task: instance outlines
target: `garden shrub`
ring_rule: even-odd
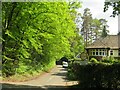
[[[70,80],[76,80],[76,77],[74,71],[75,67],[72,66],[74,65],[73,62],[72,62],[70,63],[69,64],[68,69],[67,78]]]
[[[110,63],[111,64],[116,63],[120,63],[120,60],[113,58],[115,57],[109,56],[111,57],[103,57],[101,61],[105,63]]]
[[[92,59],[91,57],[90,62],[98,63],[97,59],[93,58]]]
[[[110,88],[115,89],[120,88],[120,63],[109,64],[101,63],[90,63],[86,65],[81,65],[78,63],[74,63],[72,66],[72,70],[74,70],[70,72],[73,72],[77,80],[79,80],[79,83],[80,87],[85,88]]]

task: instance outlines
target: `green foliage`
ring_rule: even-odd
[[[73,62],[69,63],[67,75],[68,80],[77,80],[76,76],[74,72]]]
[[[115,17],[115,16],[120,14],[120,1],[114,1],[110,0],[109,2],[105,2],[104,5],[104,12],[106,12],[109,8],[111,5],[113,7],[113,11],[111,16],[114,17]]]
[[[106,37],[107,36],[106,27],[104,26],[101,37]]]
[[[83,52],[84,51],[84,47],[83,40],[82,36],[77,33],[79,32],[76,32],[76,36],[75,37],[70,39],[71,47],[70,49],[72,53],[72,57],[70,58],[75,58],[78,54]]]
[[[84,43],[85,47],[89,45],[93,42],[101,37],[102,34],[103,36],[103,31],[102,33],[103,29],[105,31],[104,34],[105,34],[104,37],[108,32],[108,30],[106,29],[108,27],[107,22],[106,20],[101,18],[102,19],[93,18],[91,12],[89,8],[85,8],[84,11],[84,12],[81,18],[82,18],[81,28],[82,26],[81,31],[81,33],[84,39]],[[105,26],[106,28],[103,27]]]
[[[113,58],[115,57],[109,56],[111,57],[103,57],[101,61],[102,63],[111,64],[120,63],[120,60]]]
[[[93,58],[92,59],[91,57],[90,62],[97,63],[98,63],[97,59]]]
[[[80,61],[82,59],[80,58],[74,58],[74,61]]]
[[[82,46],[82,45],[79,38],[78,33],[75,32],[76,28],[75,22],[74,22],[72,17],[71,16],[71,11],[69,5],[69,3],[65,2],[33,2],[35,3],[29,2],[23,2],[25,3],[19,2],[3,2],[2,7],[2,16],[3,32],[2,36],[4,41],[3,42],[3,54],[2,52],[3,58],[2,62],[3,64],[3,73],[7,76],[12,75],[9,73],[14,72],[13,75],[16,73],[19,74],[23,74],[27,72],[31,72],[35,70],[41,70],[45,71],[54,66],[55,65],[55,61],[59,59],[63,56],[68,56],[73,54],[71,53],[76,53],[80,51],[79,47],[83,47]],[[77,41],[75,47],[72,52],[71,48],[71,44],[73,42],[69,40],[76,40],[77,37]],[[18,63],[14,65],[14,60],[15,62],[17,59]],[[77,46],[78,44],[79,46],[78,48]]]
[[[71,72],[73,72],[75,77],[76,77],[76,80],[79,80],[80,84],[79,82],[79,87],[84,88],[109,88],[116,89],[120,88],[120,63],[108,65],[101,63],[92,63],[85,65],[81,65],[78,63],[74,63],[72,66]]]

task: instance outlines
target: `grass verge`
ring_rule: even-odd
[[[56,67],[54,66],[53,66],[49,68],[45,68],[45,70],[40,70],[29,72],[27,72],[23,74],[16,74],[12,76],[7,77],[3,78],[2,76],[2,80],[8,82],[22,82],[32,80],[37,78],[41,75],[46,74],[44,73],[49,73],[53,67]]]

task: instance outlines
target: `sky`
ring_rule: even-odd
[[[98,0],[100,1],[96,0],[80,0],[82,3],[82,9],[81,7],[78,11],[82,14],[83,14],[85,8],[89,8],[92,14],[93,19],[94,18],[98,18],[98,19],[102,18],[107,20],[108,22],[107,23],[109,27],[110,28],[106,28],[109,30],[109,34],[112,35],[116,35],[118,32],[118,17],[117,15],[114,19],[114,17],[110,17],[111,14],[112,16],[112,10],[113,12],[112,7],[109,7],[108,11],[104,12],[103,13],[104,5],[104,1],[106,0]]]

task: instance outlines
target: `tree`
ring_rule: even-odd
[[[73,19],[73,20],[77,19],[77,17],[80,13],[79,14],[76,10],[80,8],[81,8],[81,4],[80,1],[75,2],[73,1],[74,2],[70,1],[69,3],[69,7],[71,15]]]
[[[93,18],[91,13],[90,10],[91,9],[86,8],[84,11],[84,13],[82,19],[82,23],[81,27],[82,25],[81,32],[82,35],[84,39],[85,48],[86,47],[94,41],[101,37],[102,31],[105,25],[105,27],[108,27],[107,22],[105,19],[101,19]],[[105,31],[108,33],[108,30]]]
[[[69,39],[71,44],[71,49],[70,49],[72,53],[70,54],[72,54],[71,57],[71,58],[75,58],[78,54],[83,52],[84,50],[84,44],[83,37],[79,34],[79,30],[77,31],[76,32],[76,36],[73,38]]]
[[[92,32],[91,37],[92,35],[92,41],[94,41],[98,39],[99,37],[100,39],[101,31],[101,23],[99,19],[96,18],[92,20],[92,25],[91,26]]]
[[[74,21],[72,17],[71,16],[71,11],[69,7],[69,3],[65,2],[39,2],[35,3],[27,2],[22,3],[16,2],[4,2],[2,5],[2,14],[3,34],[3,53],[2,51],[3,59],[2,61],[3,65],[3,74],[7,76],[12,75],[13,75],[17,72],[18,74],[22,74],[26,72],[31,72],[34,70],[44,70],[53,66],[54,66],[56,60],[58,60],[62,57],[66,55],[70,55],[72,53],[71,50],[71,43],[69,39],[71,38],[72,39],[76,37],[76,26]]]
[[[83,35],[85,47],[90,43],[91,34],[90,36],[91,32],[92,33],[90,29],[91,29],[92,19],[92,15],[89,8],[85,8],[87,9],[84,9],[84,13],[82,17],[83,22],[82,25],[81,34]]]
[[[107,25],[107,21],[104,19],[100,19],[101,25],[101,31],[102,29],[101,37],[106,37],[108,35],[109,31],[110,30],[105,29],[110,26]]]
[[[111,0],[107,1],[107,0],[106,1],[104,4],[104,11],[105,13],[108,9],[110,5],[111,6],[113,7],[113,11],[111,16],[114,17],[115,17],[115,16],[120,14],[120,1],[115,1]]]
[[[69,39],[71,47],[70,49],[72,53],[71,52],[71,57],[69,58],[73,58],[76,57],[77,54],[83,52],[84,47],[83,43],[83,39],[81,35],[78,33],[80,32],[79,28],[79,24],[80,20],[79,22],[80,16],[81,14],[76,11],[78,10],[76,9],[81,8],[81,4],[78,0],[78,2],[69,2],[70,11],[71,17],[72,17],[74,22],[75,22],[76,26],[75,31],[75,37]]]
[[[103,38],[107,36],[108,35],[107,32],[106,27],[104,26],[101,37],[103,37]]]

